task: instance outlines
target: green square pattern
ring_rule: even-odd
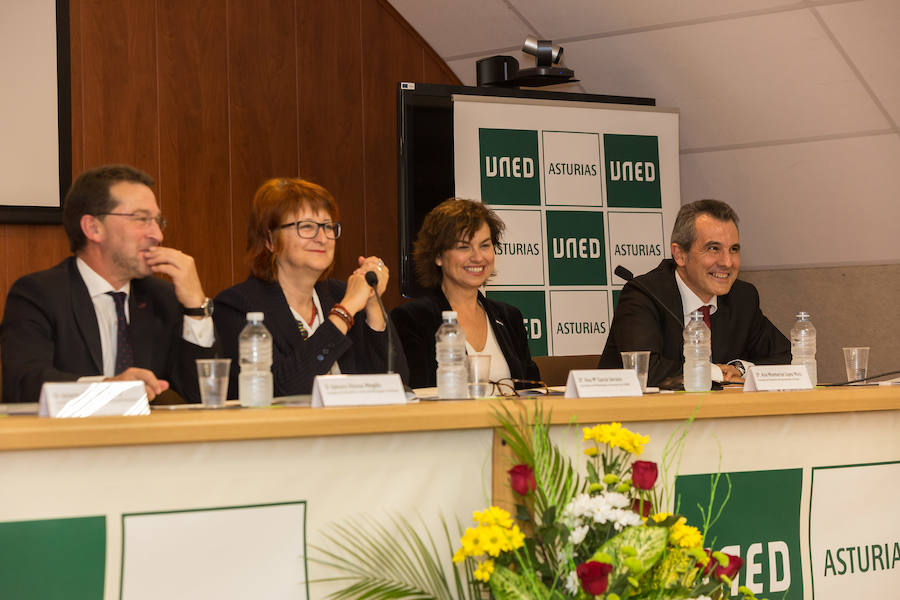
[[[486,296],[491,299],[512,305],[519,309],[523,316],[525,330],[531,356],[546,356],[548,352],[547,327],[545,295],[543,291],[488,291]]]
[[[658,141],[656,136],[604,134],[604,146],[606,165],[607,200],[610,207],[648,208],[661,208],[661,196]]]
[[[106,556],[106,518],[101,516],[10,522],[0,523],[0,598],[7,600],[102,600],[104,595]]]
[[[607,285],[606,248],[604,222],[604,213],[588,211],[548,211],[546,212],[548,255],[549,285]]]
[[[717,550],[729,546],[738,546],[740,555],[745,564],[738,576],[739,584],[753,588],[761,585],[761,592],[756,592],[757,596],[777,600],[804,598],[800,546],[800,511],[802,487],[802,469],[723,473],[716,487],[716,508],[720,505],[728,492],[727,476],[731,483],[730,497],[720,517],[705,536],[705,545]],[[690,525],[702,525],[701,507],[708,512],[713,474],[697,475],[679,476],[676,481],[675,493],[679,503],[679,513],[687,518]],[[752,581],[748,582],[748,573],[752,573]],[[789,579],[789,587],[783,588]]]
[[[540,205],[540,168],[537,131],[479,128],[479,135],[481,194],[483,202],[490,205]]]

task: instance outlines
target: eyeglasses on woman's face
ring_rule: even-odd
[[[277,227],[277,229],[286,229],[291,227],[295,227],[297,235],[302,239],[311,239],[316,237],[320,229],[324,232],[327,239],[335,240],[339,238],[341,234],[341,223],[329,222],[319,222],[308,220],[300,220],[294,222],[283,224]]]

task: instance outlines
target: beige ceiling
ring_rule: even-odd
[[[895,232],[900,212],[900,0],[842,0],[820,1],[772,0],[536,0],[390,0],[395,7],[449,64],[465,84],[474,86],[476,59],[500,53],[514,56],[526,67],[534,63],[518,49],[527,35],[551,40],[565,48],[564,61],[581,81],[549,90],[655,97],[658,105],[681,110],[681,187],[683,201],[712,196],[731,202],[741,213],[746,265],[759,268],[794,266],[900,262],[900,249]],[[814,228],[799,231],[790,216],[816,214]],[[838,228],[855,232],[847,244],[835,244],[828,234]]]

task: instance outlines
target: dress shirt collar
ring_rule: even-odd
[[[130,293],[130,281],[126,282],[119,290],[113,288],[110,283],[95,271],[84,261],[80,257],[76,257],[76,265],[81,276],[87,288],[89,294],[92,299],[107,293],[108,292],[125,292],[127,296]]]
[[[709,302],[704,302],[685,284],[676,268],[675,273],[676,282],[681,298],[685,325],[690,321],[690,313],[705,305],[710,305],[710,315],[714,314],[717,309],[717,296],[713,295]]]

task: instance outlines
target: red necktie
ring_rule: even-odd
[[[710,309],[711,309],[710,305],[702,305],[699,309],[703,316],[703,319],[708,328],[711,330],[710,317]]]

